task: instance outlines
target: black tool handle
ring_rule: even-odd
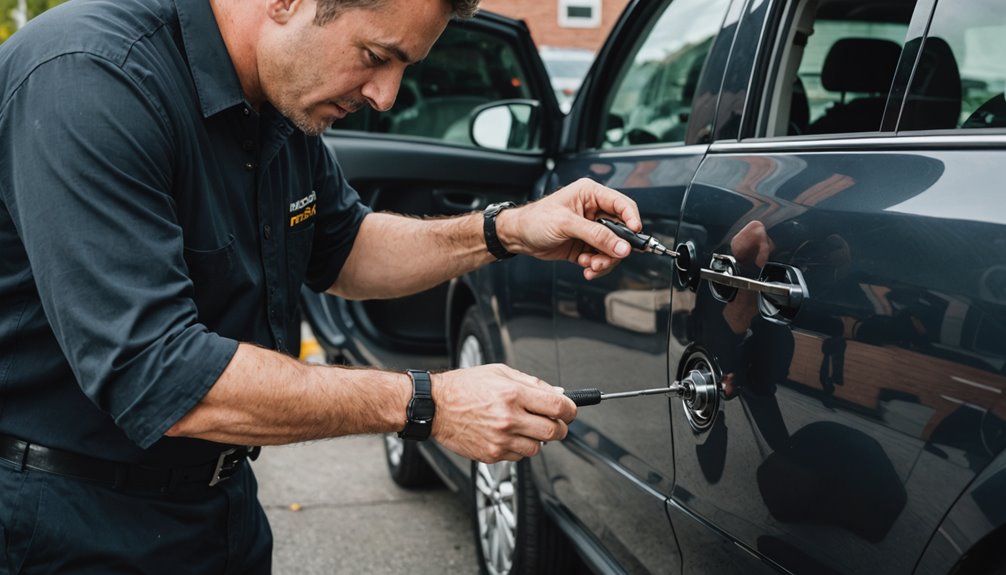
[[[595,405],[600,403],[602,399],[602,392],[598,389],[592,388],[590,389],[585,389],[566,391],[563,394],[572,399],[577,406],[582,406]]]
[[[597,221],[606,227],[622,239],[626,240],[634,250],[645,251],[649,237],[633,232],[623,224],[604,218],[600,218]]]

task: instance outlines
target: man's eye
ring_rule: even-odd
[[[374,52],[370,50],[366,50],[368,59],[372,65],[380,65],[386,62],[386,60],[382,58]]]

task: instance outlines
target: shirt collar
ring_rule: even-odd
[[[237,74],[219,30],[216,20],[208,0],[175,0],[184,45],[190,69],[198,95],[203,116],[208,117],[228,108],[246,103]]]

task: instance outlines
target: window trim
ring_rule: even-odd
[[[758,154],[849,151],[862,152],[888,150],[945,150],[982,149],[1001,150],[1006,144],[1006,130],[1000,129],[995,133],[985,130],[963,130],[957,129],[926,132],[907,132],[901,133],[879,132],[793,136],[765,138],[752,138],[739,141],[731,140],[722,140],[711,143],[708,153],[725,154],[754,153]]]
[[[602,0],[558,0],[558,25],[563,28],[598,28],[601,26],[602,14]],[[569,16],[569,8],[587,8],[591,9],[591,18],[573,17]]]

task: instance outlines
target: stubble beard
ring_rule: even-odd
[[[310,136],[319,136],[329,129],[338,118],[334,116],[319,119],[311,113],[319,106],[312,106],[308,108],[301,108],[294,105],[284,105],[277,110],[304,133]],[[340,98],[332,101],[352,114],[366,103],[350,98]]]

